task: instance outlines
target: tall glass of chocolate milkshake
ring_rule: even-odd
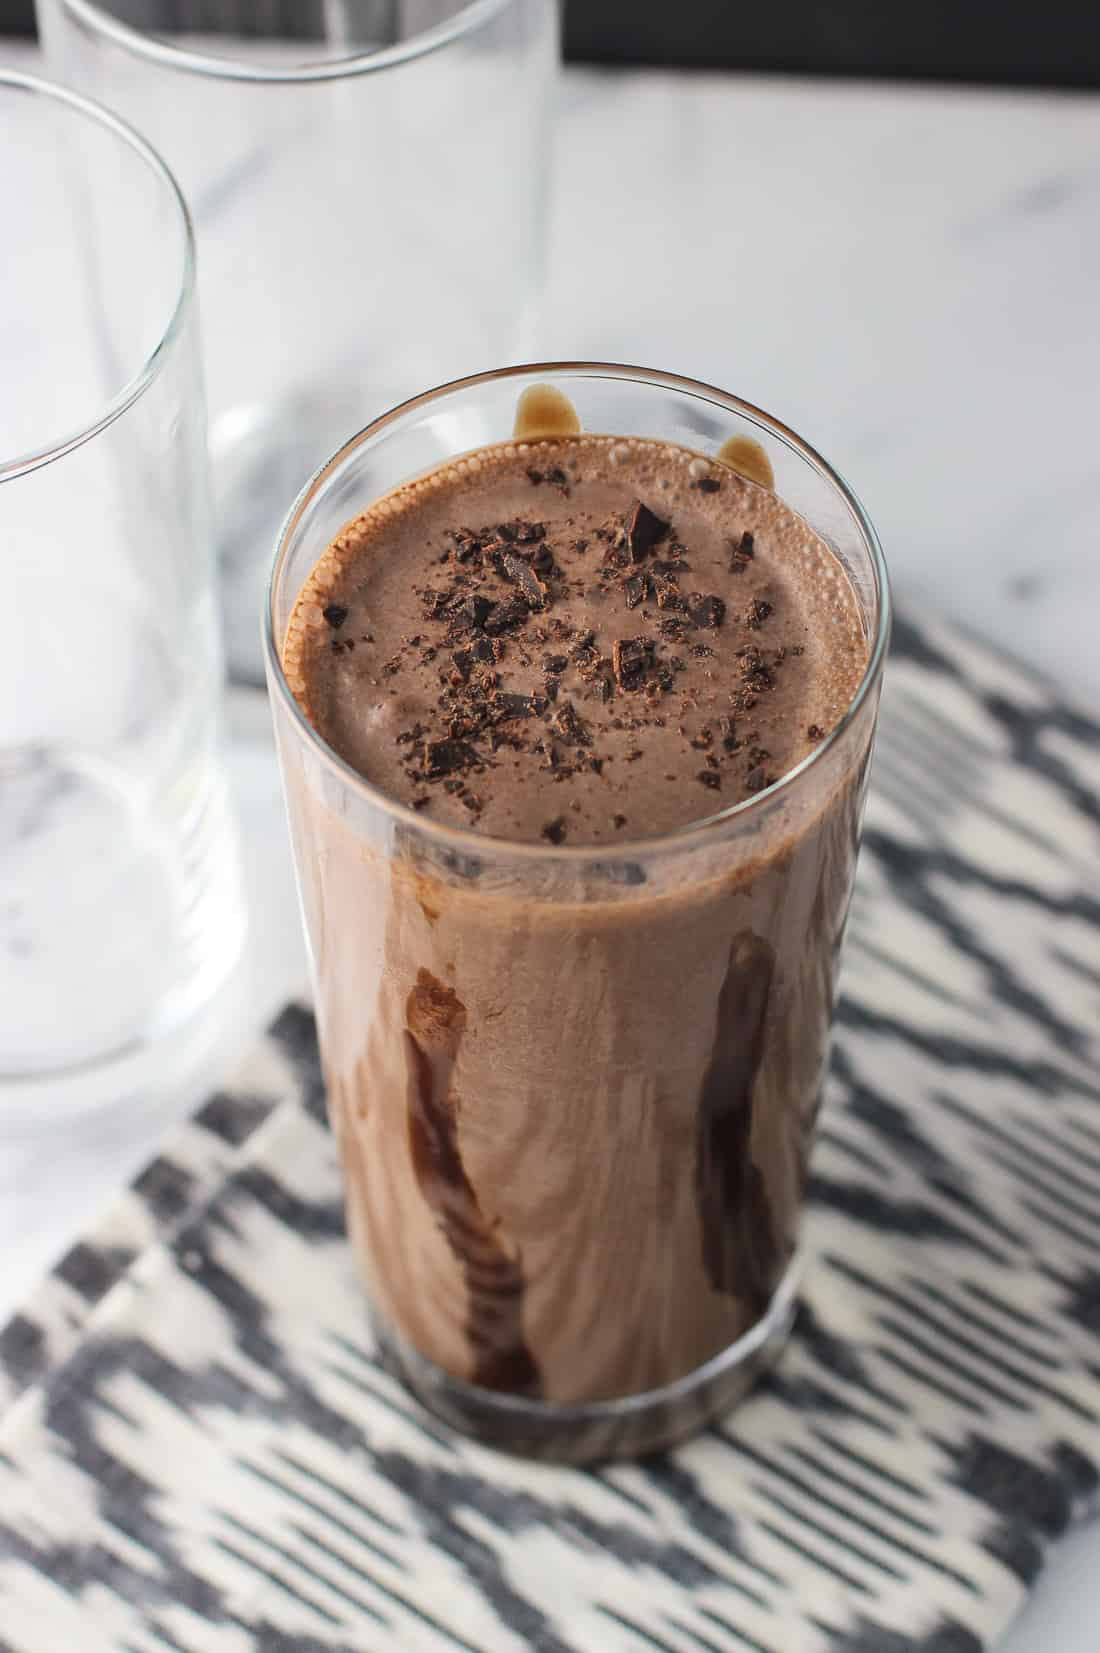
[[[345,1170],[348,1223],[380,1344],[393,1368],[432,1411],[482,1440],[552,1459],[579,1461],[652,1450],[685,1435],[737,1400],[782,1347],[797,1293],[799,1234],[889,627],[887,577],[873,529],[849,488],[800,437],[730,394],[667,374],[601,364],[558,364],[488,373],[423,395],[379,419],[345,445],[302,492],[281,534],[267,614],[267,663],[313,972],[330,1111]]]

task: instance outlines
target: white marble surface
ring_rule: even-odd
[[[1055,675],[1080,698],[1100,701],[1097,408],[1100,373],[1100,98],[645,72],[616,74],[567,73],[543,354],[633,360],[695,374],[758,401],[800,429],[850,476],[877,521],[902,599],[944,610]],[[106,1122],[84,1136],[0,1146],[0,1319],[148,1154],[196,1095],[194,1083],[153,1105],[141,1120]],[[254,935],[244,985],[248,1006],[219,1051],[222,1066],[304,978],[304,962],[265,704],[238,696],[231,705],[233,777],[243,823]],[[1026,1617],[1004,1644],[1004,1653],[1095,1653],[1100,1597],[1100,1531],[1092,1527],[1064,1544]],[[0,63],[35,68],[33,49],[0,44]]]

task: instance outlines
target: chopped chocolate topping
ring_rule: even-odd
[[[849,631],[858,640],[858,622],[833,623],[832,585],[821,626],[821,660],[810,674],[796,657],[809,638],[818,650],[813,536],[784,506],[766,498],[749,502],[722,467],[673,456],[667,474],[629,443],[621,456],[574,465],[573,451],[541,444],[522,453],[489,450],[481,468],[443,478],[426,511],[413,498],[345,529],[295,637],[304,680],[329,674],[326,697],[316,702],[326,738],[378,784],[442,822],[538,842],[550,817],[569,823],[568,842],[605,841],[619,833],[613,810],[637,832],[658,832],[760,791],[822,741],[848,683],[843,666]],[[722,793],[701,809],[690,783]],[[772,559],[770,546],[788,538],[797,555]],[[746,520],[762,535],[759,555]],[[401,566],[386,564],[391,544]],[[508,486],[494,484],[497,465]]]
[[[567,824],[563,816],[559,816],[544,825],[541,830],[542,837],[555,845],[560,845],[567,836]]]
[[[669,523],[661,519],[642,502],[636,501],[627,530],[627,543],[631,559],[636,562],[664,538],[669,530]]]

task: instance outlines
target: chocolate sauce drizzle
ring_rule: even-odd
[[[407,998],[405,1039],[408,1056],[408,1129],[411,1160],[422,1193],[462,1271],[468,1294],[466,1330],[474,1357],[473,1383],[484,1387],[538,1398],[541,1391],[540,1375],[522,1334],[522,1306],[525,1283],[519,1261],[507,1254],[495,1226],[482,1211],[463,1164],[457,1140],[456,1109],[451,1090],[453,1070],[467,1021],[467,1011],[455,992],[423,968]]]
[[[765,1050],[767,1016],[775,971],[773,948],[748,931],[735,938],[718,1004],[715,1043],[700,1095],[696,1159],[696,1183],[702,1227],[704,1265],[716,1291],[749,1299],[758,1314],[764,1311],[780,1274],[782,1255],[765,1181],[750,1152],[754,1091]]]

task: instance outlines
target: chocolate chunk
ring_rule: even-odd
[[[345,605],[330,602],[322,611],[325,622],[334,629],[339,629],[347,619],[349,611]]]
[[[812,741],[819,742],[825,738],[825,732],[818,724],[811,724],[807,731],[808,738]]]
[[[544,670],[549,673],[559,674],[565,671],[568,665],[568,657],[562,654],[544,655],[543,660]]]
[[[644,574],[633,574],[624,583],[623,589],[628,610],[632,610],[640,604],[646,595],[646,587],[647,583]]]
[[[532,485],[537,486],[541,484],[543,480],[543,473],[535,468],[531,467],[526,470],[527,476]]]
[[[763,790],[768,783],[762,766],[756,765],[748,771],[745,783],[747,791],[753,793]]]
[[[664,611],[675,610],[686,610],[687,605],[674,579],[666,576],[655,575],[651,577],[650,583],[660,609]]]
[[[722,625],[725,615],[725,602],[717,595],[707,595],[692,600],[689,606],[689,612],[692,620],[698,626],[716,630]]]
[[[552,721],[555,728],[562,737],[573,744],[586,746],[591,744],[591,738],[587,728],[571,703],[565,702],[557,710]]]
[[[453,737],[425,743],[423,750],[424,771],[428,779],[435,779],[462,770],[480,762],[479,754],[468,742]]]
[[[731,545],[730,572],[737,574],[742,573],[754,556],[754,537],[752,533],[746,530],[742,535],[739,543]]]
[[[616,813],[613,817],[613,824],[616,829],[620,829],[627,824],[627,818],[624,814]]]
[[[546,473],[545,480],[550,484],[560,489],[564,492],[568,492],[568,479],[565,472],[559,467],[554,467]]]
[[[510,692],[500,692],[494,695],[492,702],[493,709],[499,712],[504,718],[531,717],[540,707],[540,703],[535,696]]]
[[[706,476],[697,480],[693,485],[698,491],[707,494],[713,494],[719,491],[721,486],[720,480],[711,476]]]
[[[567,832],[567,824],[563,816],[559,816],[545,824],[541,830],[542,837],[554,845],[560,845],[565,839]]]
[[[521,545],[533,544],[545,537],[546,527],[545,522],[533,522],[517,519],[518,520],[498,524],[494,531],[500,540]]]
[[[454,543],[456,560],[463,563],[476,559],[480,560],[480,554],[482,550],[482,543],[478,536],[468,529],[451,530],[451,538]]]
[[[631,559],[636,562],[663,539],[669,530],[669,523],[661,519],[642,502],[638,500],[634,506],[627,530],[627,543]]]
[[[737,651],[738,667],[749,688],[758,693],[773,688],[775,680],[773,673],[766,663],[760,650],[753,644]]]
[[[465,647],[456,650],[452,656],[453,665],[462,681],[468,681],[474,665],[475,655],[473,648]]]
[[[548,601],[548,588],[538,577],[531,565],[522,557],[506,552],[499,561],[505,578],[517,586],[530,609],[545,609]]]
[[[746,623],[750,629],[759,629],[763,622],[773,613],[773,605],[765,599],[756,598],[750,603],[746,616]]]
[[[697,773],[697,779],[703,784],[711,789],[717,790],[721,788],[721,776],[715,769],[705,769]]]
[[[460,612],[477,628],[482,628],[494,607],[492,601],[484,596],[475,594],[468,597],[460,604]]]
[[[615,678],[621,689],[630,690],[641,688],[654,647],[651,641],[645,638],[615,640],[613,646],[612,661]]]
[[[492,611],[483,622],[485,631],[489,634],[495,636],[521,625],[527,618],[530,612],[528,605],[519,595],[506,599],[491,606]]]

